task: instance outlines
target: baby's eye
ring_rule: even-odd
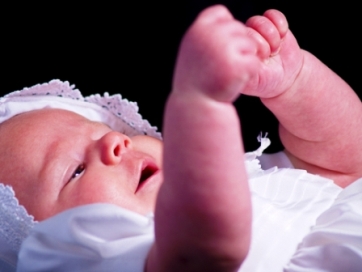
[[[84,164],[80,164],[76,169],[72,175],[70,179],[71,180],[77,177],[82,174],[85,169],[85,165]]]

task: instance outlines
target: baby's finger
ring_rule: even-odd
[[[284,37],[288,31],[289,27],[287,20],[283,13],[277,10],[271,9],[272,10],[268,10],[264,13],[264,17],[268,18],[274,25],[277,29],[279,33],[281,38],[285,38]]]
[[[271,55],[277,53],[279,49],[281,41],[281,37],[277,28],[273,23],[272,21],[267,18],[263,16],[254,16],[249,19],[246,23],[247,26],[253,29],[261,35],[265,40],[269,46],[270,48]]]
[[[248,27],[247,30],[247,35],[255,42],[256,46],[256,52],[257,56],[261,59],[265,59],[269,57],[271,53],[269,44],[268,43],[259,33],[252,28]]]

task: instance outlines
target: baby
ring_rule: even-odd
[[[246,269],[245,261],[250,249],[252,218],[252,209],[249,185],[252,170],[246,168],[238,117],[232,103],[241,93],[260,97],[263,103],[273,112],[280,122],[280,137],[285,147],[285,154],[294,167],[319,176],[334,197],[320,213],[331,206],[341,189],[349,186],[362,176],[362,128],[362,104],[351,88],[317,59],[299,48],[283,14],[275,10],[268,10],[264,15],[250,18],[245,25],[239,22],[222,6],[214,6],[202,12],[187,32],[181,44],[174,74],[173,85],[165,110],[163,148],[160,140],[144,135],[128,136],[90,118],[82,116],[69,109],[56,106],[41,108],[16,115],[0,124],[0,182],[12,186],[20,203],[39,223],[20,249],[18,271],[64,271],[66,267],[81,271],[236,271]],[[141,250],[145,258],[139,259],[127,253],[122,257],[114,253],[117,249],[118,224],[129,226],[124,237],[131,237],[139,226],[143,229],[140,233],[145,235],[148,245]],[[342,266],[353,265],[352,270],[362,266],[362,247]],[[292,271],[313,264],[317,269],[325,265],[322,260],[305,263],[291,262],[288,269]],[[150,212],[155,212],[154,240],[144,233],[149,233]],[[145,241],[135,240],[133,244],[127,244],[127,250],[131,251]],[[111,221],[104,213],[104,208],[113,213]],[[89,257],[94,250],[100,250],[99,257]],[[262,170],[255,168],[255,179],[262,174]],[[362,234],[356,231],[360,248]],[[139,270],[126,262],[137,262]],[[52,255],[60,257],[57,261],[50,260]],[[97,237],[89,243],[90,233]],[[335,184],[330,184],[323,177],[333,180]],[[98,221],[101,232],[93,225]],[[101,239],[106,242],[92,246]],[[82,218],[77,221],[66,221],[73,218]],[[64,241],[56,248],[58,240]],[[79,239],[73,245],[71,239]],[[124,263],[116,262],[123,257]],[[78,253],[83,256],[77,260]]]

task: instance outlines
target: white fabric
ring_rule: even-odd
[[[154,224],[152,216],[143,216],[110,204],[92,204],[71,209],[59,214],[36,225],[31,234],[23,243],[19,256],[17,271],[36,272],[47,271],[75,271],[79,272],[86,271],[113,271],[132,272],[143,271],[148,252],[154,240]]]
[[[293,272],[309,271],[314,272],[326,271],[333,272],[358,272],[362,271],[362,178],[343,190],[331,207],[320,216],[310,232],[304,239],[292,258],[284,271]]]
[[[329,208],[342,189],[334,184],[331,180],[314,175],[309,174],[303,170],[280,168],[282,169],[272,168],[256,176],[250,176],[249,184],[252,195],[253,218],[252,229],[252,238],[250,250],[248,256],[241,267],[240,271],[258,271],[262,272],[267,271],[281,271],[296,250],[303,237],[309,233],[310,229],[315,223],[319,215]]]
[[[282,271],[283,267],[293,255],[304,236],[308,234],[311,228],[315,223],[319,215],[330,207],[342,189],[333,183],[333,181],[319,176],[308,174],[305,170],[295,170],[284,152],[272,154],[260,154],[270,143],[269,139],[258,137],[262,144],[258,150],[245,154],[247,171],[249,175],[249,184],[252,195],[253,218],[251,247],[247,258],[239,271]]]
[[[17,257],[22,241],[28,236],[30,231],[36,223],[33,217],[29,215],[23,206],[20,206],[13,190],[10,186],[6,186],[0,183],[0,232],[0,271],[7,271],[11,268],[15,269],[17,261]],[[7,270],[3,268],[7,266]]]

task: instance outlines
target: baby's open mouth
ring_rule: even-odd
[[[136,194],[139,190],[143,189],[142,188],[153,175],[159,170],[156,164],[148,162],[145,162],[142,166],[142,168],[140,174],[138,185],[135,192]]]

